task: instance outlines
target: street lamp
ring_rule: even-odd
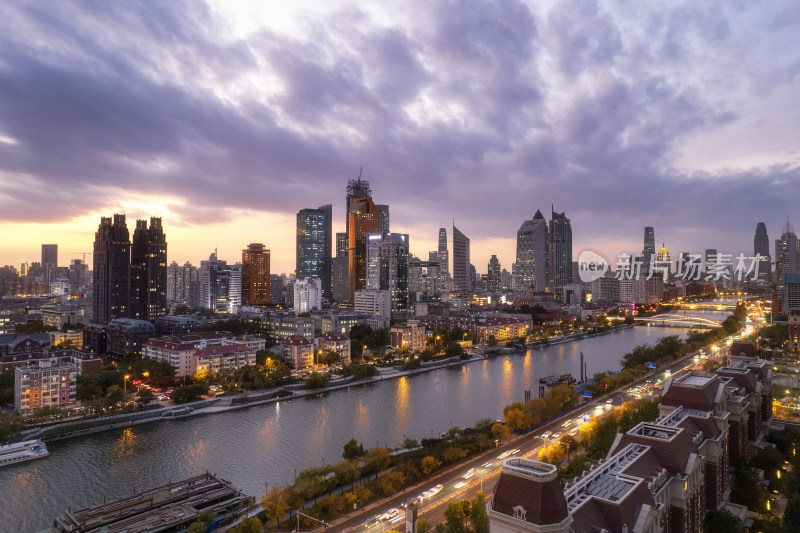
[[[125,375],[124,376],[124,401],[128,400],[127,399],[127,392],[126,384],[127,386],[127,381],[130,377],[131,376],[127,374]]]

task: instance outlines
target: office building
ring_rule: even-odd
[[[455,292],[462,296],[471,296],[472,288],[472,280],[470,277],[470,240],[453,224],[453,286]]]
[[[324,243],[323,247],[324,255],[324,262],[322,272],[320,277],[322,285],[322,297],[330,300],[332,296],[333,262],[333,252],[332,206],[330,203],[317,208],[323,213],[324,219]]]
[[[758,255],[763,256],[765,259],[760,260],[757,266],[758,272],[756,284],[761,287],[765,287],[771,282],[771,258],[768,233],[764,221],[757,224],[754,240],[754,257]]]
[[[42,244],[41,248],[41,263],[44,273],[46,281],[50,281],[54,278],[56,270],[58,266],[58,244]]]
[[[118,318],[109,322],[106,328],[106,349],[109,355],[117,359],[119,359],[128,354],[142,355],[142,347],[147,340],[157,335],[156,328],[151,322],[129,318]]]
[[[384,233],[390,232],[390,224],[389,205],[383,204],[378,204],[377,207],[379,212],[380,220],[380,227],[379,232]]]
[[[438,247],[438,258],[440,265],[440,269],[442,277],[442,285],[449,279],[449,256],[447,242],[447,235],[446,228],[439,228]]]
[[[90,285],[91,281],[88,264],[86,264],[82,259],[73,259],[70,264],[68,278],[72,295],[79,291],[87,289]]]
[[[95,235],[93,258],[93,285],[94,289],[93,304],[93,321],[100,324],[104,324],[114,319],[130,316],[130,290],[131,244],[124,214],[116,214],[112,217],[102,217],[99,227]]]
[[[241,280],[241,303],[248,306],[261,305],[266,305],[270,303],[270,252],[262,243],[252,243],[242,251]]]
[[[368,235],[367,246],[367,270],[366,289],[389,291],[391,298],[391,309],[393,314],[401,314],[409,312],[409,238],[407,234],[387,233],[377,233]]]
[[[501,272],[499,260],[496,255],[492,255],[487,266],[486,291],[492,293],[499,293],[501,290]]]
[[[644,245],[642,253],[642,272],[644,276],[647,276],[650,271],[652,262],[656,257],[654,233],[654,227],[644,227]]]
[[[572,283],[572,236],[571,223],[564,213],[558,213],[551,209],[551,217],[549,230],[548,257],[548,286],[558,300],[563,298],[563,287]]]
[[[796,311],[800,311],[800,273],[796,272],[787,272],[782,275],[781,284],[781,292],[782,314],[788,315]]]
[[[330,258],[331,232],[330,225],[330,210],[321,209],[304,209],[298,212],[297,216],[296,231],[296,276],[297,280],[310,279],[320,279],[325,293],[325,281],[330,285],[330,275],[329,271],[331,267]],[[326,293],[326,298],[331,296]]]
[[[208,261],[201,261],[199,273],[202,307],[210,310],[216,313],[229,313],[233,312],[233,304],[230,291],[231,281],[231,269],[225,261],[217,259],[216,253],[211,253]],[[241,297],[241,292],[239,292],[239,300]]]
[[[354,302],[354,309],[357,314],[366,317],[366,323],[373,329],[381,329],[389,327],[392,313],[392,300],[390,291],[386,290],[370,289],[356,291]]]
[[[776,268],[775,273],[777,282],[783,285],[783,274],[800,272],[800,243],[793,227],[787,218],[787,221],[783,228],[781,238],[775,241],[775,256]],[[780,291],[784,290],[781,286]]]
[[[361,170],[359,176],[356,180],[349,180],[346,187],[345,221],[345,234],[349,236],[350,226],[350,218],[349,213],[354,199],[358,198],[371,197],[372,195],[371,187],[369,182],[361,179]]]
[[[296,313],[301,314],[309,313],[313,309],[321,309],[322,305],[322,293],[321,280],[317,279],[295,279],[293,290],[294,291],[293,308]]]
[[[379,233],[380,227],[380,218],[378,210],[370,196],[354,198],[349,209],[348,242],[348,301],[352,302],[356,291],[366,288],[367,258],[367,241],[370,234]]]
[[[167,313],[167,247],[166,238],[161,223],[161,218],[151,216],[149,228],[146,220],[137,220],[131,245],[130,288],[130,316],[135,319],[153,321]]]
[[[526,294],[531,290],[540,293],[545,291],[547,286],[547,268],[548,234],[547,223],[540,211],[538,209],[532,219],[524,221],[517,233],[517,243],[514,288],[520,294]]]

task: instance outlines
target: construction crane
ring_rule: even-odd
[[[93,255],[93,252],[71,252],[70,255],[82,255],[82,260],[85,265],[86,263],[86,255]]]

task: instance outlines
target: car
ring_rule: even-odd
[[[493,461],[488,461],[481,466],[484,468],[490,468],[493,463]]]
[[[395,508],[391,508],[382,514],[381,519],[384,520],[388,520],[392,518],[393,518],[399,514],[399,510]]]
[[[550,437],[552,433],[551,431],[547,431],[540,435],[541,438],[546,439]]]
[[[557,432],[552,434],[552,439],[556,440],[560,438],[561,434]]]
[[[502,455],[497,456],[497,459],[501,459],[500,460],[504,459],[510,455],[510,451],[508,451],[501,454]]]
[[[594,408],[596,411],[600,411],[604,409],[604,406],[601,404],[599,404],[594,407]]]
[[[476,471],[476,469],[475,468],[471,468],[471,469],[461,477],[464,479],[468,479],[474,475]]]
[[[456,489],[459,489],[465,486],[466,484],[467,483],[462,481],[454,485],[455,490]]]
[[[572,423],[570,422],[572,421],[569,420],[565,421],[562,425],[562,427],[567,427]]]
[[[437,494],[442,491],[444,487],[442,484],[438,484],[432,489],[431,490],[433,495]]]
[[[605,403],[608,405],[612,404],[613,402],[613,400],[611,399],[607,399]]]
[[[381,520],[381,516],[379,515],[374,515],[366,520],[364,524],[368,528],[377,523]]]
[[[399,506],[404,509],[405,509],[412,503],[416,503],[418,499],[414,498],[410,498],[408,499]]]
[[[510,455],[514,455],[520,452],[520,450],[518,449],[513,449],[510,453]]]

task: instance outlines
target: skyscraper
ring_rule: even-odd
[[[383,232],[368,235],[367,250],[367,270],[366,289],[373,290],[386,290],[390,292],[392,314],[409,312],[409,236],[405,234]]]
[[[548,285],[558,299],[563,298],[563,287],[570,284],[572,280],[572,233],[570,220],[562,213],[557,213],[551,207],[551,217],[549,231],[548,266],[549,270],[549,280]]]
[[[323,250],[324,256],[321,283],[322,296],[328,299],[332,298],[333,261],[332,248],[333,243],[332,222],[332,204],[325,204],[318,208],[324,214],[324,245]]]
[[[330,229],[326,227],[326,212],[321,209],[303,209],[297,213],[296,236],[296,279],[318,279],[322,281],[326,273],[327,264],[326,245],[326,236],[330,242]]]
[[[443,227],[439,229],[438,248],[438,256],[440,277],[439,286],[444,288],[449,278],[449,256],[447,242],[447,235],[446,228]]]
[[[42,244],[41,255],[41,264],[47,281],[51,281],[55,278],[55,274],[58,264],[58,244]]]
[[[471,295],[472,287],[472,281],[470,278],[470,240],[453,224],[453,281],[455,293],[465,296]]]
[[[651,264],[656,253],[655,248],[654,231],[654,227],[644,227],[644,245],[642,255],[642,270],[641,274],[646,277],[649,273]]]
[[[167,313],[167,246],[166,239],[161,223],[161,218],[151,216],[149,228],[146,220],[137,220],[131,245],[130,288],[130,316],[135,319],[153,321]]]
[[[230,312],[231,308],[229,297],[230,283],[231,274],[230,269],[226,262],[222,260],[218,260],[215,252],[210,255],[208,261],[201,261],[199,272],[202,307],[209,309],[214,312],[225,313]]]
[[[498,293],[501,289],[501,272],[499,260],[496,255],[492,255],[487,267],[487,283],[486,290],[489,292]]]
[[[548,234],[547,223],[540,211],[538,209],[533,219],[524,221],[517,233],[517,243],[515,277],[515,290],[519,293],[524,295],[532,286],[535,292],[545,292],[547,285],[547,266]]]
[[[348,271],[349,275],[348,292],[349,301],[353,303],[355,291],[366,288],[366,265],[367,239],[369,234],[379,233],[380,227],[380,212],[370,196],[354,198],[349,211],[348,238]]]
[[[331,286],[332,288],[332,299],[338,302],[344,302],[348,300],[349,296],[349,275],[348,271],[349,267],[348,254],[348,237],[347,233],[336,233],[336,256],[333,260],[333,273]]]
[[[112,223],[112,217],[101,217],[101,222],[95,236],[93,258],[93,277],[94,287],[93,310],[93,319],[95,323],[105,324],[116,318],[128,317],[130,312],[130,260],[131,256],[129,232],[126,223],[124,214],[114,214]]]
[[[380,214],[380,233],[390,233],[390,222],[389,205],[383,204],[378,204],[377,207]]]
[[[266,305],[270,303],[270,252],[262,243],[251,243],[246,249],[242,250],[241,287],[241,299],[242,305]]]
[[[361,179],[361,171],[357,180],[349,180],[346,189],[345,221],[346,225],[345,229],[345,233],[349,234],[350,215],[349,215],[351,206],[354,199],[373,196],[369,182]]]
[[[758,276],[756,281],[759,286],[766,286],[770,281],[771,268],[770,263],[771,259],[768,233],[764,222],[759,222],[757,225],[754,240],[754,255],[760,255],[765,257],[766,259],[760,261],[758,265]]]
[[[776,278],[777,282],[783,285],[782,275],[788,273],[796,273],[800,272],[800,243],[793,227],[787,217],[787,221],[783,228],[781,238],[775,241]]]

